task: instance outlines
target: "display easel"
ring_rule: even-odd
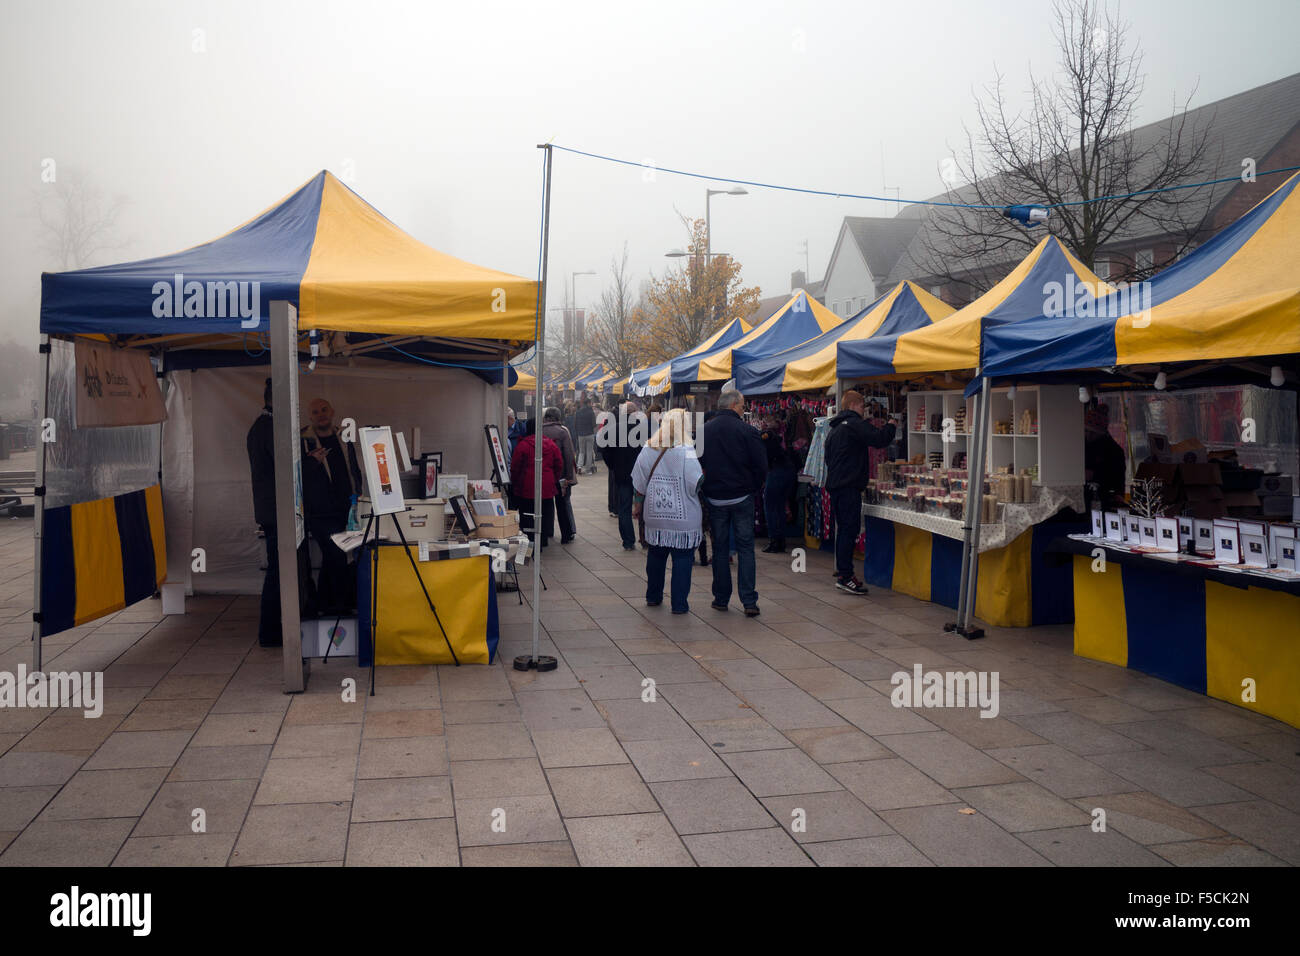
[[[499,431],[496,425],[489,423],[484,428],[493,470],[491,481],[497,489],[508,501],[510,494],[509,466],[505,457]],[[502,574],[508,574],[514,579],[510,589],[499,585],[499,589],[507,594],[511,589],[519,594],[519,605],[523,604],[522,594],[519,585],[517,563],[511,560]],[[544,579],[540,576],[540,571],[536,571],[543,590],[547,590]],[[539,547],[539,537],[535,536],[534,547]],[[534,523],[539,519],[533,514]],[[523,514],[521,506],[521,519]]]
[[[371,679],[370,696],[375,696],[375,671],[377,659],[378,630],[379,532],[376,520],[384,516],[371,513],[368,517],[359,549],[364,553],[367,541],[374,529],[374,536],[370,553],[371,567],[370,633],[371,645]],[[461,665],[442,623],[433,600],[419,571],[399,521],[394,513],[389,515],[418,582],[456,666]],[[323,662],[328,663],[329,652],[332,648],[333,629]],[[342,618],[341,614],[333,627],[338,628]]]

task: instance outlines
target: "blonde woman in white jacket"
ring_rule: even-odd
[[[639,454],[631,476],[635,492],[634,514],[644,514],[647,546],[647,606],[657,606],[662,603],[668,557],[672,555],[671,604],[673,614],[689,613],[688,599],[695,551],[702,539],[702,513],[698,494],[703,474],[694,446],[689,413],[683,409],[673,409],[663,416],[658,430]]]

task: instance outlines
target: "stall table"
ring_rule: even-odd
[[[1300,582],[1158,558],[1111,546],[1097,539],[1080,540],[1062,537],[1051,543],[1050,551],[1073,564],[1074,652],[1083,657],[1129,667],[1195,691],[1300,726]],[[1105,571],[1093,570],[1099,548],[1103,553]]]

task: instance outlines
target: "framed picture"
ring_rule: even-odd
[[[1216,561],[1229,564],[1241,564],[1240,542],[1238,526],[1235,520],[1225,519],[1214,519],[1213,528],[1215,547],[1214,553]]]
[[[509,459],[500,435],[499,427],[494,423],[489,423],[484,427],[496,472],[498,484],[505,485],[510,484]]]
[[[1177,552],[1179,548],[1179,519],[1170,517],[1156,517],[1155,522],[1156,541],[1155,546],[1160,552]]]
[[[1124,533],[1123,516],[1112,512],[1104,512],[1105,526],[1105,535],[1106,539],[1112,542],[1124,542]]]
[[[1194,532],[1194,520],[1189,517],[1181,517],[1177,518],[1179,545],[1180,550],[1190,550],[1193,545],[1195,539]]]
[[[437,497],[447,500],[457,496],[468,498],[468,475],[448,475],[440,472],[437,479]]]
[[[1091,509],[1092,538],[1102,538],[1104,534],[1104,525],[1103,512],[1098,509]]]
[[[405,509],[394,444],[390,428],[386,426],[370,426],[359,429],[359,434],[368,494],[371,502],[372,513],[376,515],[392,514]]]
[[[465,534],[473,534],[477,528],[477,522],[473,511],[464,495],[455,495],[450,498],[449,502],[458,525]]]
[[[1267,540],[1264,535],[1249,533],[1241,534],[1241,542],[1243,561],[1246,566],[1257,568],[1265,568],[1269,567],[1267,551]]]
[[[439,467],[438,460],[431,455],[426,455],[419,459],[422,495],[426,499],[438,497],[438,489]]]
[[[1300,565],[1297,561],[1297,538],[1293,534],[1277,534],[1276,539],[1276,552],[1275,563],[1279,569],[1295,572],[1300,571]]]

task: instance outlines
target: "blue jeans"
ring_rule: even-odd
[[[647,602],[660,603],[663,597],[667,560],[672,554],[671,606],[674,613],[685,613],[689,611],[688,597],[691,585],[692,570],[694,561],[694,549],[679,549],[651,545],[648,550],[647,561]]]
[[[710,505],[710,530],[714,541],[713,580],[714,603],[728,604],[732,591],[730,566],[727,560],[726,543],[729,539],[737,554],[737,588],[742,605],[748,607],[757,606],[756,577],[756,565],[754,551],[755,506],[753,494],[736,504],[725,506]]]
[[[786,513],[785,506],[790,490],[796,479],[796,474],[792,466],[785,465],[769,470],[767,477],[765,492],[765,512],[769,538],[784,539],[786,527]]]
[[[630,483],[616,483],[615,487],[617,506],[618,524],[623,546],[627,548],[634,548],[637,542],[635,525],[632,515],[634,492],[634,486]]]

